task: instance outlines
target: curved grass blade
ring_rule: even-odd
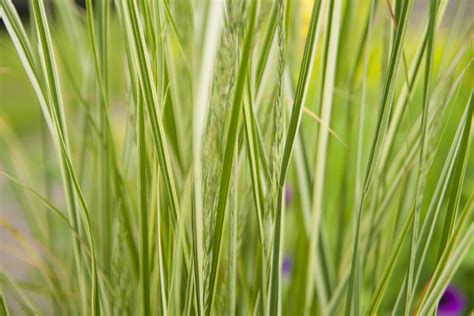
[[[19,304],[27,311],[33,315],[41,315],[38,308],[30,302],[30,301],[23,293],[20,289],[18,284],[13,280],[8,277],[4,272],[0,270],[0,283],[3,285],[1,291],[1,295],[0,300],[2,301],[2,305],[5,305],[3,288],[5,285],[9,286],[12,290],[14,295],[17,299]]]
[[[92,279],[91,302],[92,302],[91,311],[92,315],[100,315],[100,308],[99,285],[97,281],[96,261],[92,231],[88,208],[78,182],[70,159],[69,146],[67,142],[67,132],[64,111],[61,98],[57,71],[50,32],[45,12],[44,3],[35,0],[32,4],[40,49],[39,49],[41,65],[44,73],[44,77],[50,105],[50,110],[56,126],[58,139],[63,166],[66,176],[66,184],[70,209],[75,210],[75,201],[77,197],[82,210],[82,216],[91,250]]]
[[[37,69],[27,37],[15,11],[11,1],[3,2],[0,12],[6,24],[13,41],[22,60],[23,65],[36,91],[44,115],[59,151],[65,188],[67,193],[68,207],[74,225],[78,228],[79,216],[76,205],[76,198],[80,205],[92,256],[92,289],[91,293],[92,301],[92,315],[100,315],[99,290],[98,288],[94,247],[90,223],[88,208],[75,175],[70,158],[69,149],[67,141],[63,107],[60,94],[59,83],[57,79],[57,72],[48,23],[46,17],[44,5],[36,0],[32,4],[35,21],[35,26],[39,43],[40,62],[41,70]],[[82,292],[84,288],[79,259],[79,246],[76,242],[74,251],[76,263],[79,273],[79,286]],[[44,86],[40,85],[44,79]]]
[[[11,315],[9,311],[8,305],[6,302],[5,296],[4,293],[3,288],[0,288],[0,314],[4,315],[5,316],[9,316]]]

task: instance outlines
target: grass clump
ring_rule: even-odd
[[[18,277],[16,269],[1,263],[0,310],[2,314],[107,315],[319,315],[435,314],[446,287],[455,285],[470,295],[469,277],[474,269],[472,257],[473,227],[472,117],[473,113],[471,22],[463,17],[469,1],[452,2],[432,0],[424,7],[413,1],[349,1],[237,0],[215,1],[87,0],[82,8],[73,1],[30,0],[30,21],[22,20],[12,0],[0,0],[0,16],[3,22],[2,41],[0,131],[1,223],[7,243],[2,241],[2,256],[17,257],[28,264],[24,277]],[[43,123],[24,128],[30,116]],[[18,228],[17,217],[26,219],[28,228]],[[24,90],[33,91],[27,98],[18,97]],[[21,115],[15,115],[14,107],[24,107]]]

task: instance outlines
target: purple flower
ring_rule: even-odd
[[[285,205],[286,207],[290,206],[293,200],[293,191],[290,185],[288,184],[286,185],[285,186],[285,191],[284,195],[285,199]]]
[[[438,315],[443,316],[452,316],[461,315],[461,314],[465,308],[466,304],[466,300],[464,296],[461,291],[454,286],[450,284],[446,289],[438,304]]]
[[[283,259],[281,269],[283,276],[288,276],[291,274],[293,267],[293,261],[291,257],[289,256],[285,256]]]

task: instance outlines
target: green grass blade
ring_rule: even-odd
[[[348,288],[346,307],[347,313],[352,313],[353,306],[359,306],[358,302],[353,301],[359,299],[359,293],[356,287],[356,275],[359,268],[359,257],[360,227],[366,198],[369,192],[375,167],[379,157],[379,147],[383,140],[389,114],[391,110],[395,77],[398,66],[401,56],[403,43],[410,14],[412,5],[412,1],[405,1],[402,6],[398,23],[398,27],[395,35],[394,44],[392,48],[390,60],[381,100],[375,133],[372,142],[368,160],[360,202],[358,202],[358,207],[357,218],[354,236],[353,253],[351,263],[351,270]],[[354,313],[358,316],[358,310]]]
[[[237,135],[240,112],[242,104],[246,75],[250,57],[251,46],[254,34],[253,33],[255,24],[258,0],[253,0],[250,9],[250,15],[249,26],[246,37],[236,82],[235,94],[232,105],[230,117],[230,123],[226,139],[223,166],[220,179],[220,183],[218,196],[215,232],[213,240],[211,269],[210,274],[208,301],[206,303],[206,315],[210,315],[212,311],[217,283],[218,266],[220,258],[221,252],[222,237],[226,207],[227,203],[231,172],[233,163],[235,146]]]
[[[2,285],[2,295],[1,300],[4,305],[4,293],[3,289],[6,285],[11,288],[14,295],[17,299],[18,303],[22,306],[22,308],[33,315],[40,315],[39,309],[27,298],[16,282],[8,277],[4,272],[0,270],[0,281]]]
[[[426,181],[426,155],[428,135],[428,117],[432,70],[433,66],[433,51],[437,10],[438,4],[436,0],[430,0],[430,16],[427,37],[428,35],[426,54],[426,60],[424,84],[423,95],[422,116],[420,134],[420,148],[419,165],[417,183],[415,194],[416,199],[411,241],[410,248],[410,253],[407,278],[407,287],[404,314],[410,314],[412,296],[414,291],[413,287],[413,279],[416,257],[416,247],[419,236],[419,229],[421,213],[421,209]]]
[[[178,221],[179,211],[179,203],[176,189],[171,167],[171,161],[170,159],[159,107],[158,97],[154,88],[156,86],[153,77],[152,70],[145,42],[144,31],[142,26],[138,19],[138,7],[136,2],[122,0],[122,10],[125,25],[133,52],[134,63],[138,65],[137,70],[137,74],[147,111],[149,121],[150,121],[154,145],[159,157],[160,166],[165,182],[165,186],[170,202],[172,219],[175,224]]]
[[[473,242],[474,232],[474,226],[472,223],[473,209],[473,200],[471,195],[471,198],[466,205],[455,228],[452,236],[448,242],[431,280],[429,283],[427,288],[422,297],[420,305],[417,311],[422,314],[427,313],[441,298],[442,294],[460,265],[463,261],[464,256],[466,255],[471,248]]]
[[[272,46],[276,31],[277,27],[277,18],[279,9],[279,5],[278,1],[274,1],[271,10],[265,35],[263,42],[263,46],[258,60],[257,66],[255,83],[256,87],[256,97],[260,96],[259,95],[262,84],[264,73],[268,68],[266,67]]]
[[[321,113],[322,125],[318,135],[316,154],[316,165],[313,178],[314,182],[312,196],[312,219],[309,249],[308,266],[306,282],[306,304],[305,309],[307,313],[311,309],[314,286],[313,282],[315,282],[318,296],[318,302],[321,310],[325,310],[327,302],[328,291],[322,282],[323,281],[320,275],[313,277],[313,267],[317,254],[316,250],[319,242],[320,227],[323,209],[323,195],[328,145],[329,129],[327,128],[330,124],[333,101],[338,45],[339,45],[341,5],[341,1],[331,1],[329,5],[328,27],[326,35],[326,41],[323,64],[324,77],[321,96],[322,104],[322,109]]]
[[[300,68],[298,81],[287,133],[282,157],[278,183],[276,216],[273,258],[273,264],[280,261],[280,250],[281,226],[283,207],[283,193],[290,160],[298,130],[300,125],[309,84],[317,46],[316,41],[319,30],[318,24],[321,14],[321,1],[318,1],[313,4],[309,29],[304,50],[302,63]],[[273,267],[272,282],[278,282],[280,272],[279,265]],[[273,311],[278,309],[278,291],[273,290]],[[279,284],[274,284],[274,289],[278,289]]]
[[[377,314],[384,294],[389,284],[389,282],[394,270],[396,261],[399,256],[401,251],[402,245],[408,235],[409,229],[413,221],[414,208],[412,208],[405,222],[401,232],[396,243],[394,247],[391,255],[380,278],[376,289],[370,304],[368,308],[367,315],[373,315]]]
[[[451,191],[450,193],[446,217],[440,244],[440,255],[446,246],[448,238],[452,235],[460,200],[463,183],[468,163],[468,157],[471,140],[472,120],[474,104],[474,93],[471,93],[470,99],[469,99],[464,120],[464,127],[461,138],[460,151],[455,164],[455,168],[452,176]]]
[[[263,246],[265,238],[264,236],[263,219],[264,193],[262,178],[262,172],[260,169],[260,152],[257,147],[258,145],[257,134],[253,112],[253,98],[250,87],[248,83],[247,90],[248,102],[244,102],[243,106],[244,124],[245,130],[247,155],[249,161],[253,193],[253,197],[256,213],[260,241]]]
[[[147,316],[150,315],[150,288],[149,263],[148,223],[148,208],[147,167],[147,153],[145,139],[145,129],[144,106],[141,98],[139,98],[137,104],[137,132],[138,138],[137,142],[138,158],[138,187],[140,215],[141,249],[141,261],[140,265],[142,306],[142,313]]]
[[[305,100],[309,85],[316,49],[316,42],[318,31],[318,22],[320,18],[321,4],[321,0],[314,3],[311,16],[310,26],[306,40],[302,64],[300,69],[296,92],[292,110],[283,154],[279,185],[283,185],[287,174],[291,155],[297,132],[299,128],[303,112]]]
[[[193,220],[194,246],[194,260],[196,295],[197,307],[198,315],[204,315],[204,309],[204,241],[203,188],[203,181],[202,170],[203,166],[202,157],[203,137],[205,120],[210,99],[210,88],[214,71],[215,63],[218,47],[218,40],[223,28],[223,5],[219,3],[210,8],[210,15],[212,18],[208,23],[205,33],[204,44],[204,51],[202,55],[198,85],[195,93],[196,97],[196,102],[193,113],[193,158],[194,164],[193,168],[194,186]]]
[[[10,33],[16,44],[21,56],[25,56],[23,64],[35,88],[47,121],[60,152],[60,158],[62,162],[64,182],[67,194],[71,216],[76,226],[79,220],[79,215],[76,209],[75,202],[76,196],[83,212],[81,213],[86,227],[86,231],[91,248],[92,258],[92,289],[91,293],[92,299],[92,314],[100,314],[99,299],[99,291],[97,281],[96,265],[92,235],[87,207],[73,170],[68,151],[69,151],[66,139],[66,130],[64,118],[64,110],[61,101],[59,84],[57,78],[57,72],[50,33],[43,3],[35,1],[32,4],[39,46],[41,71],[44,75],[40,78],[45,80],[45,84],[43,88],[39,87],[39,70],[33,67],[32,55],[31,51],[28,51],[27,37],[24,33],[24,30],[20,27],[11,3],[2,4],[2,16],[6,17],[7,22],[11,27]],[[76,263],[80,269],[78,262],[78,246],[76,243],[75,257],[76,255]],[[83,289],[82,282],[82,278],[80,275],[79,280],[80,288]]]
[[[9,311],[8,305],[7,305],[3,289],[4,288],[0,288],[0,313],[5,316],[9,316],[11,315]]]
[[[277,212],[273,213],[275,224],[274,223],[272,257],[270,265],[269,296],[268,310],[269,315],[281,315],[281,254],[283,246],[284,234],[283,224],[284,216],[284,207],[282,207],[284,200],[282,193],[283,188],[280,189],[279,176],[283,144],[285,120],[284,89],[284,78],[286,61],[287,39],[287,31],[285,21],[285,16],[287,3],[282,0],[278,2],[278,46],[279,50],[278,57],[278,77],[276,85],[276,94],[272,112],[273,120],[273,135],[270,154],[270,195],[269,211],[272,212],[276,203]]]

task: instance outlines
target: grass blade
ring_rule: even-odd
[[[418,240],[421,206],[423,199],[425,185],[426,183],[425,158],[427,147],[428,126],[427,122],[428,116],[431,81],[431,76],[433,65],[433,51],[437,10],[438,4],[436,0],[430,0],[430,16],[427,36],[428,36],[426,57],[425,76],[423,94],[423,103],[420,136],[420,148],[419,165],[417,183],[415,194],[416,199],[415,206],[415,211],[413,223],[412,236],[410,248],[410,254],[407,279],[407,285],[405,311],[405,315],[410,313],[412,297],[414,290],[412,288],[413,282],[413,278],[416,256],[416,245]]]
[[[310,311],[314,288],[312,282],[316,283],[318,298],[318,302],[321,310],[325,310],[327,302],[328,291],[322,283],[322,278],[318,277],[314,278],[312,268],[314,264],[320,229],[319,230],[323,209],[322,201],[326,164],[329,129],[322,127],[318,133],[317,148],[316,167],[314,171],[314,181],[312,199],[312,219],[310,240],[309,247],[308,267],[306,282],[306,312]],[[322,118],[323,126],[330,126],[336,69],[337,54],[339,42],[339,29],[340,25],[341,5],[341,1],[331,1],[329,4],[329,19],[328,23],[330,26],[327,30],[326,41],[323,65],[324,77],[321,96],[322,104]]]
[[[375,167],[379,157],[379,147],[382,142],[386,127],[388,114],[390,113],[391,109],[394,85],[394,79],[401,55],[403,42],[405,35],[409,17],[411,12],[412,1],[404,1],[401,10],[393,46],[390,59],[389,66],[383,90],[375,132],[372,142],[366,170],[361,198],[358,207],[356,226],[354,235],[353,252],[351,263],[351,269],[346,306],[346,311],[351,314],[353,306],[359,306],[359,302],[353,302],[359,300],[359,292],[356,288],[356,275],[359,268],[359,256],[360,228],[365,201],[369,191]],[[354,315],[358,315],[357,309]]]
[[[222,237],[226,207],[227,203],[231,172],[234,158],[234,153],[239,120],[239,116],[241,108],[243,96],[245,80],[250,57],[251,45],[253,39],[257,7],[258,0],[253,0],[249,11],[250,13],[249,28],[247,33],[243,50],[236,83],[235,93],[231,110],[230,123],[226,139],[224,156],[219,189],[217,207],[216,211],[217,213],[216,219],[215,234],[213,238],[212,259],[210,274],[208,301],[206,303],[206,315],[210,315],[212,311],[217,283],[217,270],[220,258],[221,252]]]

